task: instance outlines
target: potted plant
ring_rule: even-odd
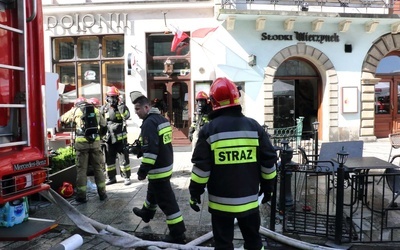
[[[49,174],[50,172],[49,178],[51,181],[50,185],[52,189],[57,190],[64,182],[68,182],[75,186],[76,181],[77,173],[75,163],[75,151],[73,147],[69,146],[60,148],[51,154],[50,159],[50,169]]]

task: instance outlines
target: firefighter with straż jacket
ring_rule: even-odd
[[[100,146],[101,137],[106,133],[106,123],[103,117],[99,113],[99,109],[93,108],[96,115],[97,123],[99,125],[98,134],[93,134],[90,139],[82,134],[83,113],[81,107],[81,106],[86,104],[86,98],[80,97],[74,101],[74,107],[59,118],[63,124],[71,123],[76,127],[75,136],[76,134],[74,147],[76,151],[76,166],[77,170],[76,191],[76,195],[75,200],[78,202],[83,203],[87,202],[86,192],[87,194],[87,172],[89,161],[93,168],[95,181],[98,193],[101,201],[107,199],[105,180],[102,168],[102,153]]]
[[[210,99],[214,110],[210,114],[211,121],[200,130],[198,138],[192,157],[193,168],[189,187],[190,195],[190,205],[193,210],[199,211],[200,197],[204,192],[207,185],[209,201],[209,212],[211,213],[212,227],[216,249],[233,249],[234,218],[236,218],[245,242],[244,249],[263,249],[261,238],[259,234],[260,218],[258,196],[264,194],[262,204],[270,200],[276,178],[275,164],[277,160],[277,155],[265,131],[258,122],[243,115],[239,99],[240,95],[237,86],[226,78],[217,78],[210,87]]]
[[[107,178],[106,185],[110,185],[117,182],[116,177],[117,172],[116,169],[116,159],[118,154],[122,154],[123,160],[120,164],[121,175],[124,179],[124,185],[131,185],[130,179],[131,171],[127,140],[127,132],[125,122],[130,116],[129,110],[125,104],[119,102],[120,92],[116,87],[112,86],[106,93],[106,99],[107,103],[101,107],[100,111],[107,121],[107,136],[103,139],[106,143],[106,172]]]
[[[208,114],[212,111],[212,108],[207,94],[203,91],[199,91],[196,96],[196,102],[197,106],[195,115],[191,126],[189,129],[189,138],[192,142],[193,148],[195,146],[200,129],[204,126],[204,124],[209,122]]]
[[[130,93],[130,97],[135,108],[135,112],[143,121],[139,138],[141,149],[143,155],[139,169],[137,173],[139,180],[144,180],[147,176],[148,182],[147,196],[142,208],[134,207],[133,212],[145,222],[149,222],[154,216],[158,205],[162,211],[166,216],[166,220],[169,230],[169,234],[162,240],[166,242],[177,243],[184,243],[186,230],[182,215],[171,186],[170,180],[173,170],[172,128],[170,123],[165,117],[160,114],[160,110],[152,106],[150,100],[138,91],[134,91]]]

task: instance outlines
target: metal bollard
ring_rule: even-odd
[[[280,157],[281,158],[280,167],[280,176],[281,180],[280,187],[279,210],[284,212],[286,207],[290,207],[294,205],[293,201],[293,197],[291,188],[291,184],[292,172],[286,170],[286,165],[287,165],[292,162],[293,154],[293,150],[292,148],[288,146],[288,141],[284,140],[281,141],[283,145]],[[284,206],[282,205],[285,204]]]

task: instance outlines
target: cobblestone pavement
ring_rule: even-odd
[[[146,193],[147,181],[138,181],[135,174],[137,170],[139,161],[132,157],[131,162],[132,170],[131,185],[125,186],[121,177],[117,175],[118,183],[113,185],[107,186],[108,200],[103,202],[99,201],[97,194],[89,193],[89,202],[84,204],[77,204],[72,198],[68,201],[84,215],[98,222],[147,240],[160,240],[167,232],[164,214],[158,209],[154,219],[146,223],[132,213],[132,208],[136,206],[141,207],[143,203]],[[99,237],[83,232],[69,219],[59,207],[43,199],[31,201],[31,205],[36,211],[30,214],[31,217],[55,220],[59,225],[50,231],[29,241],[0,242],[0,249],[50,249],[62,241],[75,234],[80,234],[85,241],[79,249],[123,249],[125,248],[113,246]],[[203,196],[202,209],[199,213],[194,212],[188,205],[189,193],[187,189],[190,180],[191,166],[191,147],[177,147],[174,154],[175,160],[173,177],[171,181],[187,227],[186,235],[189,241],[197,238],[211,231],[210,215],[207,210],[207,197]],[[364,142],[364,156],[375,156],[387,160],[390,149],[389,139],[381,139],[376,142]],[[326,240],[313,237],[291,235],[291,237],[312,243],[323,245]],[[271,240],[265,241],[266,249],[294,249]],[[267,228],[269,224],[268,209],[265,205],[261,208],[262,220],[262,225]],[[239,229],[235,230],[235,247],[240,248],[243,243]],[[353,249],[375,249],[382,248],[382,245],[374,246],[361,246],[353,245],[345,247]],[[213,246],[212,238],[201,246]],[[400,249],[400,246],[386,246],[385,249]],[[277,224],[277,233],[282,229]]]

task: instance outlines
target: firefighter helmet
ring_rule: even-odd
[[[88,101],[89,103],[94,105],[95,106],[100,106],[100,102],[98,98],[92,97],[94,98],[90,98]]]
[[[198,92],[196,96],[196,100],[202,100],[202,99],[206,100],[208,99],[208,95],[203,91],[199,91],[201,92]]]
[[[109,91],[105,94],[108,96],[119,96],[120,94],[119,90],[117,88],[113,86],[108,90]]]
[[[217,110],[223,108],[229,107],[236,106],[240,105],[239,99],[240,95],[239,91],[237,87],[233,82],[228,79],[224,77],[220,77],[222,78],[217,78],[212,84],[210,90],[210,99],[212,104],[213,110]]]
[[[63,184],[59,189],[58,191],[61,196],[65,198],[68,198],[72,196],[74,192],[73,185],[71,183],[67,182],[63,182]]]
[[[75,107],[76,106],[82,103],[87,101],[86,98],[82,97],[78,97],[74,102]]]

